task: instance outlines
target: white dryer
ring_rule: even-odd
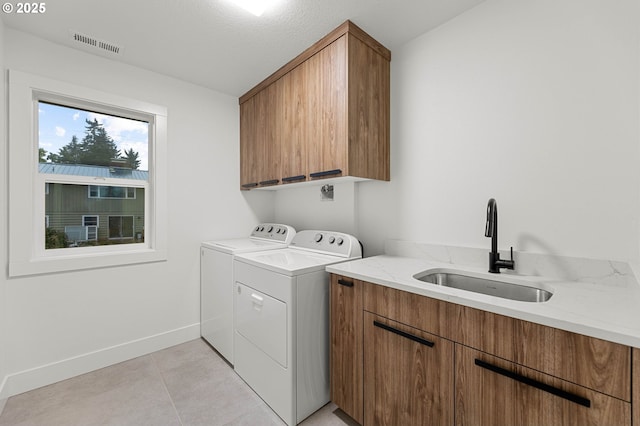
[[[296,234],[288,248],[236,255],[234,262],[235,288],[235,308],[234,369],[271,408],[290,426],[298,424],[329,401],[329,275],[324,268],[328,265],[362,257],[361,245],[355,237],[343,233],[323,231],[301,231]]]
[[[256,226],[248,237],[227,240],[211,241],[201,243],[201,274],[200,278],[201,286],[201,336],[232,364],[234,363],[233,348],[233,287],[234,283],[233,272],[233,259],[236,254],[257,251],[280,249],[289,245],[296,233],[293,227],[280,224],[264,223]]]

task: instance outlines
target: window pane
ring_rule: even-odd
[[[99,216],[83,216],[83,226],[98,226],[98,221],[99,223],[98,217]]]
[[[133,238],[134,234],[134,220],[133,216],[109,216],[109,239],[129,239]]]
[[[39,143],[39,168],[41,173],[100,177],[136,179],[148,180],[149,123],[147,122],[53,104],[40,101],[38,105],[39,109],[38,133]]]
[[[104,186],[100,186],[91,185],[89,188],[89,198],[136,198],[136,187],[126,187]]]
[[[38,119],[39,171],[46,174],[129,179],[148,181],[149,122],[131,119],[40,101]],[[78,184],[66,184],[47,182],[45,194],[45,214],[48,218],[46,229],[46,249],[122,243],[144,243],[144,189],[126,186]]]
[[[99,186],[76,184],[67,184],[48,182],[49,194],[45,195],[46,239],[45,245],[47,249],[133,243],[144,243],[144,221],[145,215],[144,188]],[[102,195],[116,195],[119,197],[92,197],[91,194]],[[132,192],[139,197],[128,197]]]

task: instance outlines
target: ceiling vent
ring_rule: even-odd
[[[71,29],[70,33],[73,40],[75,44],[85,48],[84,50],[90,51],[94,53],[106,53],[116,55],[121,55],[123,51],[123,48],[114,43],[107,42],[78,32]]]

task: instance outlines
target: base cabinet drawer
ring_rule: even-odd
[[[490,425],[494,426],[529,425],[533,426],[572,425],[580,426],[593,425],[631,425],[631,404],[589,389],[458,344],[456,344],[455,353],[456,364],[455,395],[456,416],[455,421],[456,425]]]
[[[368,426],[379,425],[395,426],[428,425],[452,425],[454,412],[453,399],[453,342],[368,312],[364,312],[364,424]]]

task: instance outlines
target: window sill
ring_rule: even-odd
[[[9,277],[15,277],[66,272],[111,267],[157,262],[162,262],[167,260],[167,253],[163,250],[157,250],[145,248],[124,251],[112,252],[110,253],[102,251],[91,253],[84,252],[79,254],[50,255],[32,259],[25,262],[9,262]]]

